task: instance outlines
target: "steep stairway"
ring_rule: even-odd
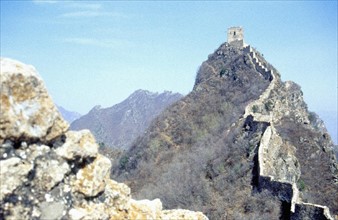
[[[255,108],[263,104],[265,99],[266,101],[270,95],[271,91],[275,88],[276,80],[276,78],[274,74],[272,69],[269,69],[260,62],[253,49],[249,44],[248,46],[244,48],[244,52],[248,53],[250,56],[255,67],[257,71],[263,75],[265,77],[271,80],[271,81],[268,87],[262,94],[259,98],[259,99],[252,102],[246,107],[244,117],[245,118],[250,115],[252,115],[253,116],[255,121],[262,122],[271,122],[273,117],[272,112],[268,112],[270,113],[268,115],[264,114],[264,115],[257,112],[256,112]]]

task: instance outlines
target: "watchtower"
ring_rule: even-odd
[[[227,42],[232,45],[239,47],[244,47],[244,31],[242,27],[229,27],[227,33]]]

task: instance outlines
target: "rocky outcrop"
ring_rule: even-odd
[[[36,70],[31,66],[23,64],[19,62],[7,59],[1,59],[1,86],[0,90],[1,98],[0,135],[0,144],[4,143],[4,139],[8,140],[35,141],[41,141],[48,142],[59,136],[68,129],[68,125],[61,117],[46,90],[41,78],[36,74]]]
[[[67,131],[68,125],[61,117],[46,90],[43,82],[33,67],[8,59],[1,59],[1,86],[0,151],[0,175],[1,179],[0,192],[0,219],[208,219],[200,212],[195,212],[184,210],[162,210],[162,204],[160,200],[156,199],[152,201],[146,200],[136,201],[131,198],[130,188],[126,185],[115,181],[109,178],[111,166],[111,161],[98,153],[98,146],[90,132],[85,130],[77,132]]]

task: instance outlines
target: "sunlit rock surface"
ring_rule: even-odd
[[[62,119],[60,114],[57,110],[51,98],[48,94],[43,82],[34,67],[9,59],[1,58],[1,88],[0,86],[1,102],[0,129],[0,143],[4,143],[4,139],[15,141],[46,141],[48,142],[59,136],[68,129],[68,124]]]

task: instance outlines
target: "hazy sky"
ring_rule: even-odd
[[[337,113],[337,1],[273,1],[269,2],[257,1],[222,2],[162,1],[139,2],[97,1],[1,1],[1,56],[16,59],[35,66],[44,80],[51,95],[56,103],[70,110],[74,110],[83,114],[87,112],[95,105],[110,106],[121,101],[137,89],[146,89],[160,92],[167,90],[186,94],[192,89],[198,66],[222,43],[226,41],[226,29],[231,26],[242,26],[245,30],[245,41],[258,49],[270,63],[280,71],[283,80],[293,80],[302,87],[306,101],[311,111],[321,112],[325,111]]]

